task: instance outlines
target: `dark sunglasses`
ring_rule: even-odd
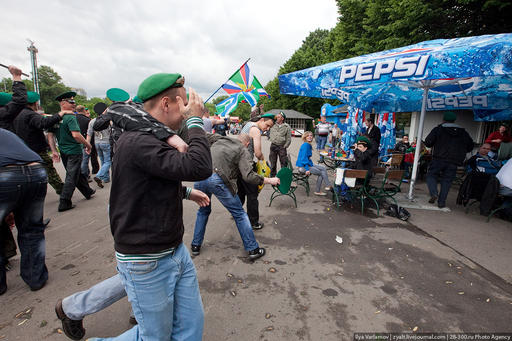
[[[63,100],[71,104],[75,104],[76,103],[75,100],[71,99],[65,99]]]

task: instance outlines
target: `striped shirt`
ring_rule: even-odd
[[[318,131],[319,136],[325,136],[329,135],[330,129],[331,131],[331,126],[330,124],[326,122],[326,123],[319,122],[317,125]]]
[[[164,250],[160,252],[155,253],[141,254],[123,254],[116,251],[115,255],[118,262],[146,262],[155,261],[164,257],[174,254],[175,248]]]

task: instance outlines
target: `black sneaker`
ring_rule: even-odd
[[[257,224],[253,225],[252,224],[252,229],[257,230],[259,230],[263,228],[264,227],[264,223],[258,222]]]
[[[60,202],[58,208],[58,212],[61,212],[66,211],[75,208],[75,207],[70,200],[60,200]]]
[[[266,252],[264,248],[261,248],[259,247],[255,249],[250,251],[249,252],[248,258],[253,261],[265,255]]]
[[[55,307],[55,311],[57,316],[62,322],[62,330],[64,331],[65,335],[74,340],[80,340],[84,337],[85,333],[85,329],[83,327],[83,320],[71,320],[64,312],[62,306],[62,301],[63,300],[59,299]]]
[[[199,245],[191,245],[191,252],[193,256],[196,256],[200,254],[200,250],[201,246]]]
[[[429,200],[428,202],[432,204],[436,202],[435,201],[437,200],[437,197],[436,196],[432,196]]]
[[[92,197],[96,192],[96,190],[92,189],[91,188],[91,192],[86,196],[85,195],[86,200],[90,200]]]

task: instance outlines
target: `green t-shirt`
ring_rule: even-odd
[[[71,132],[74,131],[80,132],[80,128],[77,120],[75,114],[64,114],[62,121],[54,128],[50,130],[55,134],[58,141],[60,152],[66,154],[82,154],[83,149],[82,144],[78,143],[72,136]]]

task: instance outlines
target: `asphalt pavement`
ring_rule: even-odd
[[[255,233],[258,242],[267,249],[267,255],[253,263],[248,261],[235,225],[228,213],[215,198],[201,254],[194,258],[205,311],[204,340],[352,340],[354,332],[512,332],[512,264],[510,256],[512,237],[512,223],[495,218],[489,223],[474,210],[467,214],[455,204],[455,189],[448,200],[449,211],[427,210],[410,208],[411,218],[406,222],[383,215],[370,208],[362,215],[358,207],[335,208],[328,197],[307,196],[302,188],[297,189],[298,209],[288,197],[279,197],[268,207],[271,190],[267,185],[260,194],[260,215],[265,227]],[[109,227],[107,209],[110,184],[101,189],[92,184],[98,191],[91,200],[85,200],[77,191],[74,196],[75,209],[61,213],[57,213],[58,197],[50,186],[45,205],[45,216],[53,219],[46,231],[46,254],[50,277],[46,287],[32,293],[19,276],[19,255],[12,259],[13,269],[8,272],[8,292],[0,297],[0,340],[67,340],[54,313],[54,306],[57,299],[86,288],[116,273],[112,238]],[[129,328],[129,302],[125,298],[102,311],[85,318],[86,337],[118,335]],[[184,201],[185,245],[190,245],[197,208],[194,202]],[[295,161],[301,140],[295,137],[289,151]],[[419,183],[418,194],[425,194],[425,186]],[[264,140],[264,151],[269,149],[268,141]]]

